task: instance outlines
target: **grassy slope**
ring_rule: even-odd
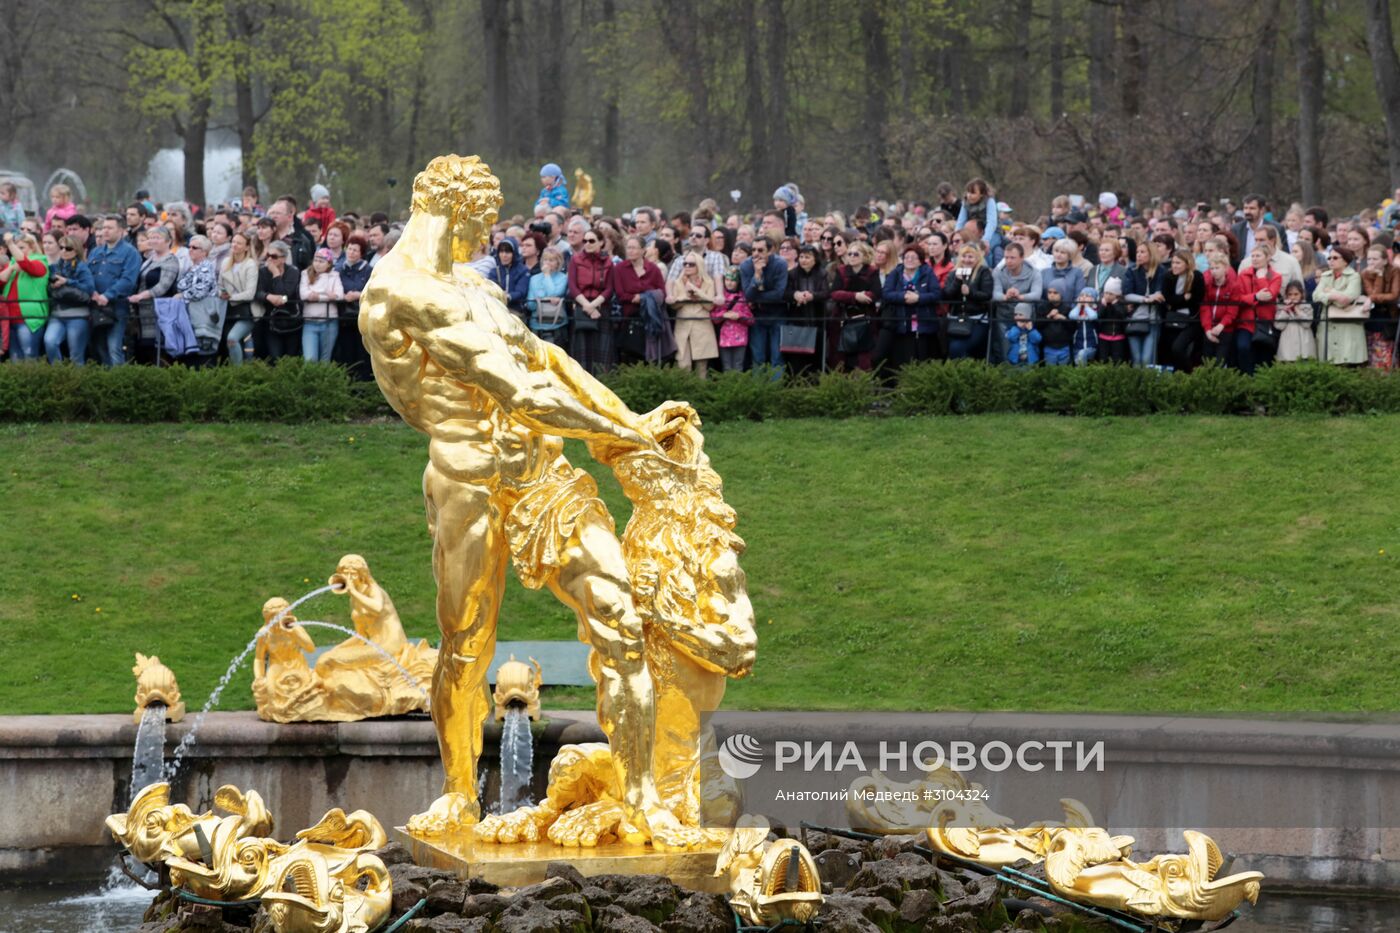
[[[1346,711],[1392,709],[1400,680],[1392,552],[1400,552],[1400,516],[1390,491],[1400,418],[1099,420],[988,416],[968,419],[807,421],[715,425],[708,444],[751,549],[744,559],[761,629],[755,676],[732,686],[727,703],[737,707],[1178,711]],[[107,426],[0,429],[0,550],[10,558],[0,586],[0,713],[129,710],[131,652],[155,652],[178,673],[189,706],[196,708],[258,624],[258,606],[271,594],[293,597],[324,581],[341,553],[360,551],[393,596],[411,636],[434,634],[428,546],[418,486],[425,445],[402,426]],[[547,594],[524,592],[512,579],[501,624],[501,638],[572,638],[574,622]],[[344,601],[322,596],[301,617],[347,621]],[[251,706],[246,669],[226,696],[223,709]],[[621,522],[625,507],[611,484],[604,490]],[[587,699],[577,690],[553,701]]]

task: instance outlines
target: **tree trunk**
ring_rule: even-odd
[[[1063,0],[1051,0],[1049,26],[1050,90],[1050,106],[1052,119],[1058,120],[1065,112],[1064,53],[1064,45],[1062,37],[1063,19]],[[1091,78],[1091,90],[1093,82]]]
[[[739,7],[744,75],[745,101],[744,110],[749,146],[746,188],[752,204],[754,195],[764,187],[767,154],[769,150],[769,124],[762,94],[762,86],[766,76],[761,63],[755,10],[752,3],[741,0]]]
[[[1020,61],[1029,62],[1034,60],[1031,49],[1031,27],[1033,12],[1033,0],[1019,0],[1015,7],[1013,28],[1017,55]],[[1010,92],[1009,113],[1010,117],[1025,117],[1029,109],[1029,94],[1030,84],[1026,75],[1018,67],[1005,70],[1011,81]],[[908,30],[901,30],[901,42],[905,34]]]
[[[1299,117],[1298,128],[1298,150],[1301,196],[1306,206],[1317,205],[1322,201],[1322,179],[1320,154],[1324,59],[1319,36],[1320,21],[1315,0],[1296,0],[1296,33],[1295,42],[1298,58]]]
[[[1089,27],[1089,92],[1091,114],[1106,115],[1113,112],[1110,93],[1117,84],[1114,65],[1116,52],[1118,8],[1116,3],[1088,3]],[[1052,6],[1052,38],[1063,49],[1061,37],[1064,27],[1060,0],[1055,0]]]
[[[234,90],[236,123],[240,150],[241,186],[257,188],[257,168],[254,148],[257,117],[255,107],[252,60],[254,25],[251,13],[245,4],[234,4],[229,15],[229,27],[232,40],[232,70]]]
[[[515,154],[514,137],[509,116],[508,102],[511,98],[509,83],[509,69],[510,13],[508,0],[481,0],[481,23],[484,48],[484,86],[486,129],[490,139],[489,149],[509,155]]]
[[[1400,63],[1397,59],[1391,23],[1391,0],[1366,0],[1366,37],[1376,81],[1378,98],[1381,105],[1387,132],[1387,151],[1390,187],[1400,187]]]
[[[784,11],[784,0],[766,0],[765,9],[767,40],[767,71],[769,144],[767,148],[768,179],[774,188],[786,181],[789,172],[788,87],[786,76],[786,63],[789,53],[787,27]]]
[[[211,104],[208,97],[191,102],[191,110],[183,137],[184,163],[184,199],[188,204],[203,206],[205,202],[204,170],[205,154]]]
[[[616,86],[611,77],[611,68],[602,68],[599,73],[610,77],[604,77],[606,84],[603,89],[604,105],[602,159],[603,176],[610,181],[616,180],[621,173],[620,142],[620,114],[618,106]],[[601,9],[601,17],[605,36],[610,41],[615,32],[615,0],[602,0]]]
[[[884,143],[888,109],[886,96],[889,86],[889,55],[884,23],[879,4],[876,0],[868,0],[860,4],[860,27],[864,42],[864,74],[867,93],[862,115],[861,131],[868,149],[869,164],[874,168],[873,182],[878,189],[888,191],[892,179],[886,147]]]
[[[1277,43],[1280,0],[1266,0],[1263,6],[1264,21],[1261,26],[1259,40],[1253,54],[1253,82],[1252,86],[1253,132],[1251,138],[1251,182],[1254,190],[1268,197],[1273,196],[1273,93],[1274,79],[1273,70]]]
[[[549,0],[545,6],[544,23],[545,48],[541,63],[538,93],[539,105],[539,121],[542,139],[541,151],[557,159],[556,151],[562,144],[566,86],[563,76],[563,59],[565,47],[563,36],[564,9],[563,0]]]
[[[1143,50],[1143,34],[1146,28],[1143,4],[1138,2],[1129,2],[1124,5],[1122,15],[1122,67],[1119,77],[1122,90],[1121,112],[1124,116],[1133,117],[1140,116],[1142,112],[1142,92],[1146,62]]]

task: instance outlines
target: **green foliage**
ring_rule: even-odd
[[[889,391],[873,373],[833,371],[814,379],[775,381],[770,372],[717,372],[704,380],[676,367],[638,364],[619,367],[603,380],[631,410],[645,413],[669,400],[690,402],[706,423],[783,418],[848,418],[888,411],[897,415],[1012,413],[1046,413],[1092,417],[1168,414],[1262,414],[1266,415],[1400,413],[1400,374],[1316,363],[1267,366],[1250,378],[1210,363],[1190,373],[1169,373],[1123,366],[1043,367],[1028,370],[966,361],[913,363],[899,370]],[[352,383],[343,368],[288,358],[271,367],[262,363],[204,368],[127,366],[110,369],[33,362],[0,366],[0,422],[298,422],[335,421],[393,414],[374,383]]]

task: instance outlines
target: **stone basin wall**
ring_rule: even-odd
[[[1262,870],[1269,886],[1400,892],[1400,725],[1190,718],[1011,714],[725,713],[720,732],[743,730],[765,744],[857,728],[864,743],[923,734],[935,722],[941,739],[979,742],[1061,738],[1106,742],[1110,770],[1103,775],[1064,775],[1064,795],[1106,801],[1143,819],[1137,826],[1105,819],[1111,830],[1137,836],[1139,852],[1182,851],[1181,828],[1208,831],[1236,860],[1232,870]],[[218,786],[227,782],[262,793],[277,821],[278,837],[310,825],[332,806],[372,811],[386,827],[401,825],[438,795],[442,778],[434,730],[425,718],[338,724],[268,725],[249,713],[211,713],[173,793],[195,809],[207,809]],[[0,882],[103,877],[117,850],[102,825],[106,815],[127,809],[135,728],[129,715],[0,717]],[[548,764],[559,745],[603,739],[591,712],[548,712],[535,730],[536,799],[543,793]],[[990,806],[1020,819],[1059,817],[1052,804],[1028,803],[1046,790],[1022,775],[1007,773],[983,779],[997,793]],[[1181,822],[1161,802],[1186,779],[1206,781],[1230,822]],[[499,728],[491,724],[486,736],[487,799],[493,799]],[[174,749],[193,717],[167,730],[168,749]],[[840,826],[833,814],[813,809],[811,821]],[[1344,806],[1356,821],[1327,819],[1330,810]],[[749,810],[765,812],[761,802],[750,802]],[[1269,822],[1282,809],[1290,818]]]

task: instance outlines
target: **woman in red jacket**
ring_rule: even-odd
[[[1205,284],[1205,295],[1200,307],[1200,320],[1205,339],[1202,355],[1204,359],[1215,359],[1222,365],[1229,365],[1236,345],[1236,335],[1245,311],[1250,310],[1240,306],[1238,277],[1231,267],[1229,257],[1216,252],[1212,257],[1208,271],[1204,274]],[[1253,332],[1252,316],[1249,323],[1249,334]]]
[[[1255,366],[1272,363],[1277,345],[1274,324],[1278,300],[1284,284],[1281,275],[1270,267],[1270,255],[1267,247],[1256,245],[1251,252],[1251,263],[1239,274],[1238,291],[1243,311],[1252,312],[1247,331],[1241,326],[1236,332],[1236,363],[1246,374],[1252,374]]]
[[[573,305],[570,355],[586,370],[596,377],[610,371],[614,365],[611,310],[614,290],[612,261],[601,248],[602,234],[597,228],[585,231],[582,250],[573,253],[568,265],[567,294]]]

